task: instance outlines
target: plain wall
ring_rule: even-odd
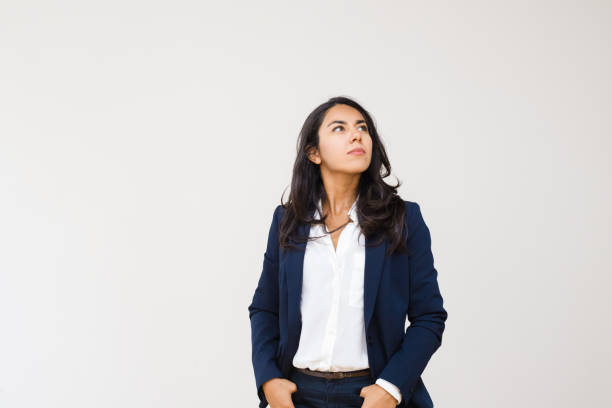
[[[309,111],[332,96],[352,96],[373,114],[391,160],[393,175],[387,182],[401,181],[400,196],[419,203],[430,230],[439,283],[449,316],[441,348],[433,356],[422,377],[437,407],[542,407],[609,406],[612,329],[612,215],[612,83],[612,3],[603,1],[325,2],[173,2],[121,0],[108,2],[7,1],[0,6],[0,407],[256,407],[257,399],[252,365],[248,307],[261,272],[268,229],[282,193],[288,194],[298,132]]]

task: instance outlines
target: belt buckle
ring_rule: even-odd
[[[345,378],[345,372],[339,372],[337,373],[338,377],[339,378]]]

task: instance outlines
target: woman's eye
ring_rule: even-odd
[[[368,131],[368,130],[367,126],[363,125],[361,125],[360,128],[363,128],[364,131]],[[334,131],[339,128],[342,129],[343,129],[343,126],[337,126],[333,128],[332,131]]]

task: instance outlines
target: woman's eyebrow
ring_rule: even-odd
[[[326,126],[328,127],[335,123],[346,124],[347,122],[340,120],[335,120],[333,121]],[[363,120],[357,120],[354,124],[365,123],[365,120],[361,119]]]

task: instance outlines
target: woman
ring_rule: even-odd
[[[391,173],[390,163],[369,113],[353,100],[335,96],[315,109],[307,118],[300,133],[289,202],[276,206],[269,232],[262,272],[249,309],[252,343],[252,357],[260,408],[269,404],[271,408],[336,407],[390,408],[395,407],[434,407],[421,377],[429,359],[440,346],[447,316],[439,289],[431,249],[431,237],[417,203],[400,199],[396,190],[400,184],[391,187],[382,180]],[[406,315],[411,325],[405,330]]]

